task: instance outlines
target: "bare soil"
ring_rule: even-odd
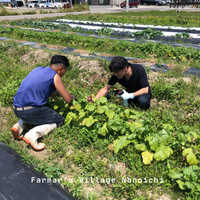
[[[8,130],[9,115],[10,115],[14,114],[11,108],[6,108],[1,106],[1,101],[0,103],[0,117],[1,115],[0,120],[0,132],[2,132],[2,133],[7,130]]]
[[[32,50],[28,52],[20,58],[21,62],[26,65],[30,66],[34,66],[35,64],[40,63],[44,61],[48,61],[52,58],[51,57],[50,53],[44,52],[43,50],[39,49],[37,50]]]

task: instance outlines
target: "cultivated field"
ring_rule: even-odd
[[[58,180],[76,196],[80,199],[124,199],[144,200],[148,199],[165,200],[198,200],[200,193],[200,168],[199,164],[200,152],[200,82],[199,78],[200,58],[199,44],[195,44],[195,48],[186,48],[184,38],[175,41],[181,45],[179,47],[163,40],[151,41],[144,35],[137,41],[133,42],[128,40],[112,38],[110,33],[101,33],[99,38],[83,34],[91,34],[90,30],[69,30],[69,27],[58,27],[43,23],[42,27],[37,27],[40,31],[33,30],[33,24],[37,21],[27,22],[23,25],[23,20],[9,22],[5,21],[1,23],[0,36],[5,38],[0,41],[0,111],[1,115],[0,126],[0,140],[15,150],[22,156],[24,161],[29,163],[50,178]],[[43,151],[37,152],[22,141],[14,140],[9,128],[18,120],[12,109],[12,99],[22,81],[32,69],[38,66],[49,66],[51,57],[58,53],[68,56],[71,65],[63,78],[66,89],[78,99],[71,104],[64,103],[60,97],[49,99],[48,105],[62,114],[66,119],[64,125],[41,139],[47,146]],[[111,74],[109,70],[109,58],[116,55],[129,57],[131,63],[140,63],[145,67],[152,92],[151,108],[147,111],[143,111],[130,107],[124,108],[121,99],[113,98],[110,102],[105,98],[101,98],[93,103],[87,103],[87,96],[96,94],[108,81]],[[126,23],[132,23],[133,18],[137,24],[175,26],[187,27],[189,35],[193,27],[199,27],[200,16],[195,12],[153,12],[138,12],[110,14],[89,14],[67,17],[72,20],[87,20],[95,22],[103,22],[118,23],[122,26]],[[27,42],[37,42],[37,46],[18,45]],[[72,48],[71,53],[65,53],[66,46]],[[52,18],[38,21],[54,21],[59,18]],[[195,74],[188,74],[190,70],[196,68]],[[28,125],[24,133],[33,126]],[[120,89],[121,85],[117,85],[113,88]],[[99,59],[93,56],[100,54]],[[161,45],[162,41],[167,42]]]

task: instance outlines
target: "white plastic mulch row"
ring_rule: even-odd
[[[74,24],[71,22],[70,22],[70,26],[73,27],[81,27],[85,29],[92,30],[90,29],[95,30],[96,30],[100,29],[105,28],[102,24],[103,23],[99,23],[99,25],[101,24],[102,26],[93,26],[88,24],[86,25],[82,24],[80,25]],[[121,27],[120,29],[120,27],[116,28],[115,27],[111,27],[109,28],[117,32],[132,32],[130,33],[141,31],[141,30],[136,29],[132,29],[132,30]],[[168,31],[162,31],[163,35],[166,36],[174,36],[179,33],[181,32],[170,32],[170,30]],[[198,32],[197,34],[193,33],[187,33],[191,36],[189,37],[195,38],[199,38],[200,40],[200,35]],[[65,22],[70,21],[74,21],[73,22],[76,20],[64,20],[64,19],[61,21]],[[152,28],[153,27],[149,27],[152,25],[146,26],[148,29],[148,27]],[[158,28],[158,26],[154,26],[153,28]],[[60,23],[53,22],[53,23],[58,24]],[[139,26],[143,27],[145,26],[141,25]],[[62,20],[58,20],[56,21],[60,21]],[[130,26],[133,27],[133,25]],[[138,28],[138,25],[137,26]]]
[[[136,26],[137,27],[141,27],[148,28],[148,27],[152,28],[169,29],[169,28],[173,30],[174,29],[183,30],[187,31],[188,29],[193,30],[200,31],[200,28],[198,27],[189,27],[185,28],[181,27],[169,26],[164,26],[148,25],[134,24],[130,24],[114,23],[107,23],[88,21],[75,20],[61,19],[57,19],[56,21],[64,22],[77,23],[91,24],[104,25],[108,25],[113,26],[111,25],[120,26],[125,26],[132,27]]]

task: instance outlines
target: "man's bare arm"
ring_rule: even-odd
[[[106,96],[104,95],[109,91],[112,86],[113,85],[109,85],[107,84],[106,86],[99,91],[95,97],[97,99],[98,99],[102,96]]]
[[[134,95],[134,97],[139,96],[145,94],[147,94],[149,89],[149,87],[144,87],[146,88],[143,88],[133,93]]]
[[[65,87],[61,78],[57,73],[54,77],[54,83],[56,88],[58,92],[64,100],[66,103],[70,103],[73,99],[73,98],[68,92]]]

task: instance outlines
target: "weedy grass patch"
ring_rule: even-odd
[[[151,199],[147,191],[152,191],[155,198],[167,194],[173,199],[198,199],[200,192],[200,170],[199,161],[200,155],[199,148],[200,134],[199,130],[200,102],[200,83],[198,77],[184,77],[179,68],[183,63],[175,61],[178,69],[171,73],[158,73],[151,81],[151,86],[153,97],[151,103],[151,109],[145,112],[131,107],[123,108],[123,102],[117,99],[108,100],[103,97],[92,103],[87,103],[86,96],[90,94],[95,95],[98,90],[106,84],[109,76],[108,68],[109,62],[98,59],[100,69],[99,74],[87,70],[88,62],[93,64],[94,60],[77,58],[75,56],[67,55],[70,59],[70,66],[63,79],[66,89],[79,99],[68,105],[59,97],[50,99],[47,104],[65,117],[65,124],[41,139],[47,146],[45,150],[41,152],[36,152],[22,141],[14,140],[10,131],[11,126],[18,121],[12,110],[12,99],[21,82],[32,69],[38,66],[48,66],[51,56],[58,52],[38,50],[25,46],[21,46],[12,41],[5,41],[0,43],[0,82],[2,86],[0,90],[0,97],[2,118],[7,126],[2,129],[0,135],[0,140],[21,154],[23,159],[50,178],[60,179],[61,183],[80,199]],[[94,76],[93,84],[89,83],[89,78]],[[148,77],[152,72],[147,69]],[[185,82],[186,78],[190,80]],[[45,151],[44,155],[40,156]]]
[[[0,16],[4,16],[13,15],[18,15],[18,13],[16,12],[11,12],[7,11],[7,10],[4,6],[0,6]]]
[[[56,13],[65,13],[66,11],[67,10],[63,8],[61,9],[54,9],[46,10],[46,11],[42,9],[31,10],[27,11],[24,10],[19,8],[19,9],[14,12],[15,11],[10,11],[10,9],[6,9],[6,7],[2,6],[0,6],[0,16],[15,15],[24,15],[39,14]],[[70,12],[75,12],[90,11],[89,6],[87,3],[85,4],[75,4],[71,10],[68,9],[67,11],[69,12],[72,11]]]
[[[35,11],[26,11],[28,12],[23,12],[22,15],[30,15],[37,14],[37,12]]]

